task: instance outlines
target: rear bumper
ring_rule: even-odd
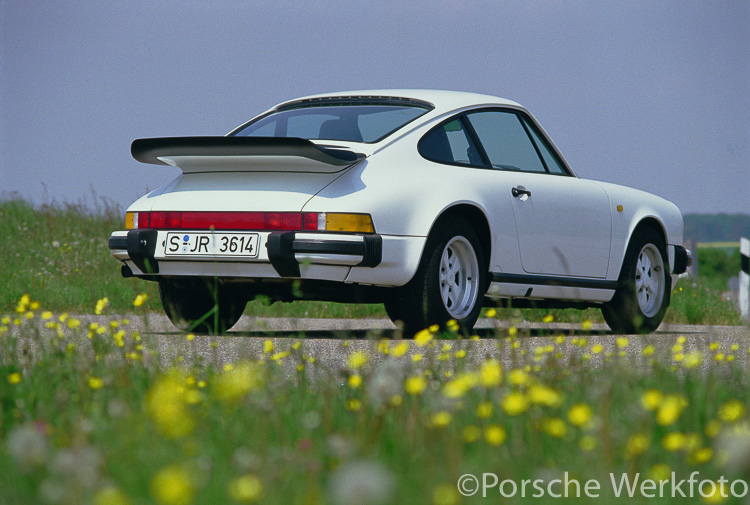
[[[260,233],[261,244],[266,243],[256,258],[181,258],[167,257],[165,251],[167,231],[153,230],[131,230],[115,232],[109,238],[108,245],[113,257],[124,262],[129,271],[123,270],[124,276],[189,275],[218,275],[265,278],[270,277],[291,278],[312,277],[333,280],[344,280],[352,267],[376,268],[383,261],[383,237],[375,234],[345,234],[294,232],[280,232]],[[306,268],[308,275],[303,275],[300,265],[319,268]]]
[[[690,266],[692,265],[693,261],[693,257],[691,251],[682,246],[676,245],[674,248],[674,259],[673,274],[677,275],[685,273]]]

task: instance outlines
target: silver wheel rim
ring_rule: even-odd
[[[658,249],[652,244],[647,244],[641,250],[637,260],[635,276],[635,286],[639,307],[643,314],[647,317],[652,317],[657,314],[661,307],[664,294],[665,282],[665,273],[663,259]]]
[[[459,236],[452,238],[446,245],[441,256],[439,276],[440,290],[444,306],[451,317],[457,320],[463,319],[470,314],[475,305],[478,291],[479,273],[478,263],[474,249],[466,238]]]

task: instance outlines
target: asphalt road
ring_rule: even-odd
[[[731,359],[733,366],[750,368],[750,326],[708,326],[662,325],[655,333],[648,335],[613,335],[604,324],[596,324],[586,331],[578,324],[554,323],[522,323],[516,325],[518,332],[517,344],[496,335],[506,336],[511,323],[484,319],[478,322],[476,332],[480,340],[441,340],[430,350],[410,341],[410,348],[404,360],[421,353],[426,359],[432,352],[434,360],[446,344],[451,347],[449,354],[461,349],[466,350],[468,360],[479,361],[489,357],[497,358],[506,367],[516,366],[520,355],[529,357],[528,362],[543,349],[553,346],[562,360],[580,360],[585,354],[587,362],[596,367],[612,359],[626,359],[636,368],[646,367],[652,359],[672,361],[674,355],[702,351],[705,369],[718,358]],[[272,340],[276,352],[288,350],[298,341],[301,345],[301,352],[332,370],[346,367],[347,357],[354,351],[365,351],[375,365],[385,357],[377,348],[381,339],[394,339],[389,345],[393,347],[401,337],[397,328],[387,319],[273,319],[244,317],[232,330],[221,336],[198,336],[188,341],[185,333],[177,331],[164,316],[154,314],[144,318],[131,318],[129,328],[140,332],[147,347],[156,352],[162,365],[173,364],[178,357],[184,362],[215,363],[221,365],[245,359],[256,359],[264,353],[265,341]],[[650,356],[643,355],[648,345],[656,351]],[[675,344],[681,344],[681,350],[675,351]]]
[[[456,351],[466,351],[463,359],[475,363],[490,357],[499,360],[506,369],[526,365],[542,364],[549,355],[555,355],[559,363],[600,367],[611,360],[622,360],[634,369],[647,369],[653,359],[669,364],[677,364],[673,357],[700,351],[704,370],[719,363],[750,369],[750,326],[706,326],[662,325],[655,333],[647,335],[613,335],[604,324],[596,324],[588,330],[577,324],[557,323],[517,323],[517,339],[506,339],[511,323],[503,321],[483,319],[478,322],[475,332],[479,340],[435,339],[435,345],[423,347],[408,339],[409,349],[399,362],[406,363],[420,356],[427,362],[445,367],[454,366]],[[106,326],[115,319],[129,335],[136,331],[141,335],[145,359],[156,365],[167,367],[176,363],[221,366],[243,360],[253,360],[265,355],[266,341],[271,340],[275,352],[291,351],[294,344],[300,344],[296,353],[315,358],[318,370],[337,372],[347,367],[348,356],[355,351],[366,352],[372,367],[384,360],[383,345],[391,349],[400,342],[401,333],[388,319],[283,319],[243,317],[232,330],[221,336],[197,336],[189,339],[186,333],[177,330],[164,315],[152,314],[147,316],[100,316],[70,315],[80,320],[83,331],[74,332],[63,325],[66,332],[82,346],[90,346],[85,329],[92,321]],[[31,356],[35,355],[36,337],[31,334],[22,337]],[[283,361],[290,374],[295,372],[297,362],[290,358]]]

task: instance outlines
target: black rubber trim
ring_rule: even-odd
[[[292,248],[293,252],[306,253],[329,254],[356,255],[365,255],[365,247],[363,242],[334,241],[328,240],[311,240],[307,239],[303,240],[298,239],[293,242]]]
[[[267,239],[266,246],[270,262],[278,274],[282,277],[300,277],[300,272],[299,265],[295,258],[292,246],[295,238],[295,232],[283,232],[279,233],[271,233]]]
[[[108,240],[108,248],[111,250],[127,250],[127,236],[111,236]]]
[[[686,272],[688,267],[690,263],[690,257],[686,248],[678,245],[674,246],[675,252],[673,274],[681,274]]]
[[[362,261],[354,266],[377,267],[382,262],[382,238],[378,235],[362,235],[363,242],[357,242],[327,239],[296,239],[296,232],[276,232],[269,235],[266,245],[270,262],[278,274],[283,277],[300,277],[299,264],[295,257],[295,253],[312,254],[350,255],[363,257]]]
[[[159,268],[158,263],[154,258],[158,234],[157,230],[130,230],[127,235],[127,249],[130,260],[145,274],[154,274],[159,273]]]
[[[745,255],[741,255],[741,271],[749,275],[750,275],[750,257],[749,257]]]
[[[562,277],[512,274],[496,273],[492,273],[492,282],[508,283],[513,284],[526,284],[550,286],[597,289],[608,289],[615,290],[618,286],[618,281],[614,281],[594,279],[586,279]]]
[[[342,149],[335,149],[318,146],[309,140],[300,138],[200,136],[202,137],[170,137],[137,139],[132,142],[131,151],[133,158],[143,163],[168,165],[158,157],[183,156],[291,156],[307,158],[330,165],[344,167],[364,158],[364,154]]]
[[[356,266],[369,267],[377,267],[382,261],[382,237],[378,235],[364,235],[364,256],[362,261]]]

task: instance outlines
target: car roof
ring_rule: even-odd
[[[476,93],[456,91],[421,89],[376,89],[372,90],[361,90],[318,94],[301,97],[278,104],[274,109],[278,108],[290,103],[311,99],[340,97],[345,98],[359,97],[376,98],[404,98],[428,102],[434,106],[435,112],[440,113],[471,106],[485,105],[498,106],[509,106],[517,108],[524,108],[519,104],[511,100],[489,95]]]

